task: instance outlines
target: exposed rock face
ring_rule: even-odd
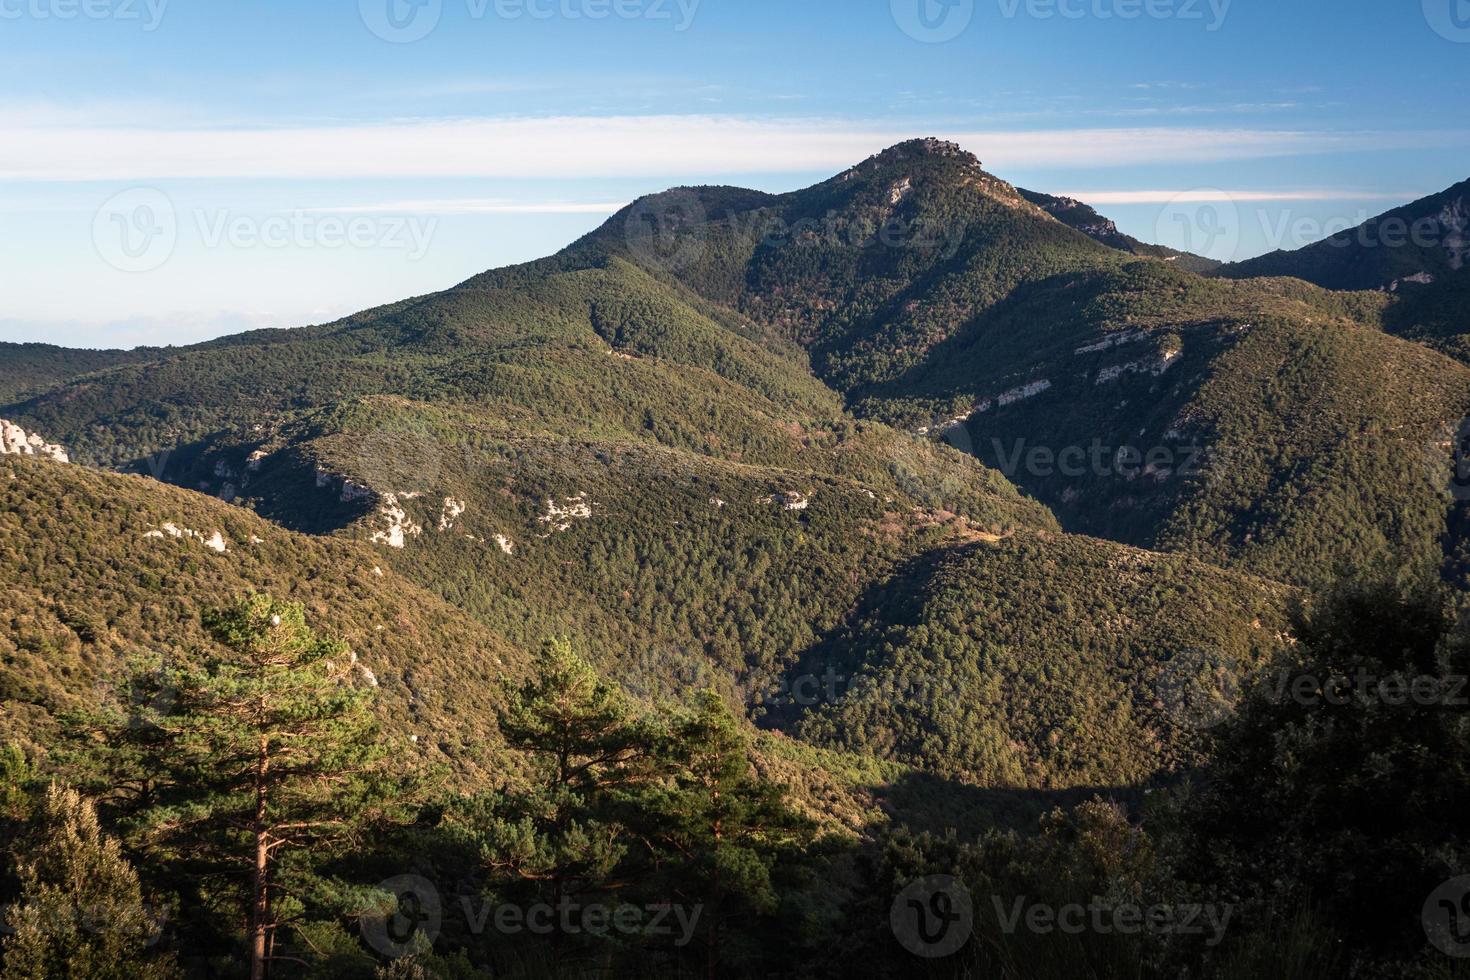
[[[452,530],[457,520],[467,510],[467,504],[452,497],[445,497],[439,523],[439,531]]]
[[[986,398],[977,403],[968,411],[957,416],[943,420],[936,419],[933,425],[921,427],[913,431],[918,435],[926,436],[933,432],[943,435],[955,430],[975,416],[989,412],[998,405],[1004,407],[1039,395],[1051,389],[1052,385],[1049,379],[1040,379],[1004,392],[992,398]]]
[[[405,549],[408,537],[412,536],[416,537],[422,533],[422,527],[411,520],[399,498],[412,499],[420,494],[394,494],[390,493],[383,496],[378,515],[385,521],[385,527],[372,533],[369,540],[397,549]]]
[[[1463,197],[1446,204],[1436,218],[1445,231],[1445,244],[1450,268],[1457,271],[1463,268],[1470,257],[1470,199]]]
[[[773,495],[770,502],[780,506],[787,511],[802,511],[808,509],[811,500],[804,494],[793,490]]]
[[[0,419],[0,455],[12,454],[17,455],[39,455],[46,456],[62,463],[70,463],[67,451],[59,445],[49,444],[38,434],[28,433],[18,425],[6,420]]]
[[[1386,287],[1386,291],[1391,292],[1396,292],[1402,284],[1411,283],[1425,285],[1433,284],[1436,278],[1430,273],[1426,271],[1398,279],[1396,279]]]
[[[1046,379],[1040,379],[998,395],[996,400],[999,405],[1005,406],[1034,397],[1050,389],[1052,383]]]
[[[1155,377],[1163,376],[1184,354],[1179,348],[1171,346],[1160,350],[1156,356],[1150,359],[1138,360],[1123,364],[1104,367],[1098,373],[1095,383],[1101,385],[1114,381],[1126,374],[1150,374]]]
[[[551,531],[560,533],[570,529],[574,521],[590,519],[593,515],[592,505],[587,499],[587,494],[583,492],[574,497],[563,497],[563,505],[559,505],[552,499],[545,500],[546,513],[538,518],[539,523],[550,525]]]
[[[221,532],[215,530],[207,537],[201,532],[166,521],[160,528],[146,532],[142,537],[161,539],[168,537],[193,540],[198,542],[206,548],[224,555],[228,550],[228,543]]]

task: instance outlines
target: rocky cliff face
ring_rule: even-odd
[[[46,443],[40,435],[33,433],[28,433],[18,425],[0,418],[0,454],[40,455],[47,456],[63,463],[69,463],[68,452],[61,446]]]

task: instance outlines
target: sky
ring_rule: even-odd
[[[1470,0],[310,0],[0,0],[0,340],[96,347],[184,344],[251,328],[301,326],[450,286],[486,269],[550,254],[638,196],[678,185],[723,183],[783,192],[816,183],[900,140],[921,135],[955,139],[1012,184],[1085,199],[1137,237],[1230,260],[1299,246],[1470,177]]]

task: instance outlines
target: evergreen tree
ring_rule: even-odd
[[[759,777],[752,766],[748,741],[738,721],[717,693],[707,690],[698,694],[694,706],[675,719],[662,746],[660,765],[668,775],[664,786],[645,797],[644,830],[653,846],[655,864],[661,868],[671,895],[691,911],[698,910],[708,975],[715,977],[722,967],[722,941],[728,924],[775,912],[781,900],[773,874],[779,862],[796,857],[814,836],[813,824],[786,805],[783,788]],[[759,957],[760,950],[744,950],[743,961]]]
[[[276,953],[277,929],[300,908],[302,892],[313,880],[306,865],[347,849],[367,826],[399,811],[402,790],[391,785],[370,705],[370,689],[360,684],[354,656],[342,642],[319,637],[306,623],[303,607],[256,594],[205,616],[205,627],[222,649],[199,667],[167,668],[163,682],[172,693],[153,716],[147,738],[121,739],[129,752],[144,746],[143,762],[161,776],[145,796],[135,822],[140,847],[157,859],[202,882],[225,881],[230,892],[243,899],[252,980],[262,980]]]
[[[119,843],[102,833],[94,806],[74,790],[53,785],[46,792],[17,868],[22,891],[7,923],[12,931],[0,946],[0,980],[65,980],[76,976],[94,980],[169,980],[178,974],[170,957],[152,950],[161,928],[157,917],[145,903],[137,875],[123,855]]]
[[[1470,709],[1464,679],[1470,675],[1470,645],[1436,594],[1376,586],[1345,588],[1318,603],[1297,625],[1298,646],[1250,692],[1233,719],[1219,729],[1205,789],[1185,804],[1185,840],[1192,854],[1187,873],[1234,896],[1257,927],[1313,909],[1344,946],[1370,958],[1414,954],[1425,944],[1418,916],[1426,896],[1444,880],[1470,872],[1470,842],[1463,816],[1470,804]]]
[[[8,743],[0,749],[0,852],[7,852],[16,834],[29,817],[37,774],[20,746],[14,743]]]
[[[475,824],[483,862],[493,875],[545,889],[553,906],[606,884],[626,852],[624,830],[617,813],[615,796],[649,779],[650,728],[619,689],[601,679],[594,668],[566,641],[551,641],[543,647],[533,678],[509,691],[501,729],[508,745],[531,756],[533,773],[526,789],[504,791],[478,800],[466,815]]]

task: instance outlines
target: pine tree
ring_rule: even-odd
[[[680,901],[698,907],[709,976],[717,976],[722,960],[721,944],[727,923],[775,911],[780,901],[772,872],[783,857],[792,856],[812,840],[815,826],[786,805],[783,788],[759,777],[752,767],[748,740],[739,723],[717,692],[701,691],[692,709],[675,719],[662,746],[661,765],[669,775],[664,788],[646,797],[646,828],[672,892]]]
[[[136,820],[140,845],[153,856],[200,879],[232,882],[244,899],[251,979],[262,980],[276,954],[276,935],[288,909],[298,903],[303,869],[288,854],[321,859],[345,849],[376,819],[392,815],[401,805],[401,791],[390,784],[370,704],[371,690],[359,684],[355,658],[341,642],[319,637],[306,623],[303,607],[256,594],[204,617],[206,629],[223,648],[200,667],[167,668],[165,683],[173,693],[151,721],[158,731],[140,742],[147,750],[147,762],[160,775]]]
[[[1247,692],[1236,715],[1215,730],[1209,782],[1185,804],[1190,876],[1241,895],[1239,918],[1271,929],[1279,917],[1306,910],[1320,915],[1344,949],[1384,956],[1406,955],[1423,946],[1424,933],[1419,916],[1424,898],[1440,883],[1470,870],[1470,837],[1464,817],[1470,801],[1470,712],[1464,687],[1470,672],[1470,637],[1437,591],[1378,584],[1341,587],[1299,615],[1295,630],[1299,642]]]
[[[0,748],[0,822],[18,822],[26,819],[31,801],[31,784],[36,780],[36,773],[19,744],[8,743]]]
[[[21,898],[8,920],[12,932],[0,946],[0,980],[45,980],[84,977],[94,980],[168,980],[178,975],[171,957],[151,950],[159,934],[159,919],[144,902],[137,875],[123,855],[119,843],[102,833],[94,806],[74,790],[53,785],[44,794],[32,832],[25,841],[17,868],[22,887]]]
[[[8,852],[16,835],[23,827],[30,814],[37,781],[36,771],[19,745],[14,743],[8,743],[0,749],[0,853]],[[4,883],[0,881],[0,888],[4,888]]]
[[[480,802],[480,813],[475,814],[483,859],[493,874],[546,888],[553,906],[606,884],[626,852],[614,798],[618,793],[648,779],[647,759],[653,740],[646,725],[620,690],[600,679],[595,669],[565,641],[552,641],[543,648],[532,680],[509,690],[501,728],[508,745],[531,756],[534,768],[530,785],[525,791],[507,791]]]

